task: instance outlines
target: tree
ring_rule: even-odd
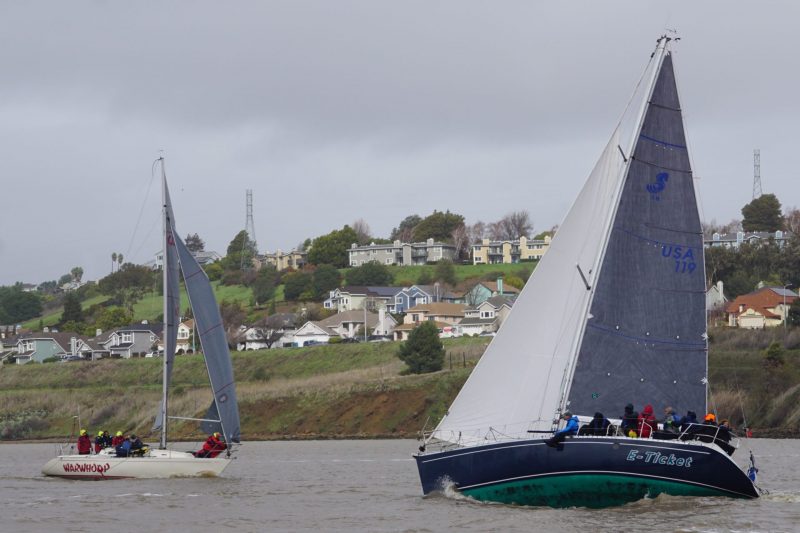
[[[445,351],[438,334],[438,330],[433,322],[425,321],[413,330],[411,332],[407,341],[401,344],[397,355],[408,367],[407,372],[418,374],[438,371],[442,369]]]
[[[210,281],[214,281],[219,280],[223,276],[224,270],[222,265],[220,261],[216,261],[206,265],[203,268]]]
[[[800,209],[795,207],[790,209],[785,213],[784,218],[784,222],[786,231],[792,234],[796,238],[800,237]]]
[[[18,283],[11,287],[0,287],[0,318],[4,324],[11,324],[28,320],[42,314],[42,300],[40,295],[34,292],[27,292],[22,290],[22,284]]]
[[[111,254],[112,262],[111,269],[111,273],[115,272],[114,271],[114,268],[116,264],[117,260],[117,254],[118,253],[114,252]]]
[[[314,295],[313,286],[313,279],[311,274],[307,272],[298,271],[289,273],[283,276],[284,288],[284,296],[286,300],[296,301],[302,299],[309,299]]]
[[[68,292],[65,296],[63,302],[63,311],[60,322],[63,324],[69,322],[82,323],[84,319],[82,307],[78,295],[74,292]]]
[[[246,317],[246,314],[242,306],[241,302],[223,300],[220,304],[220,312],[226,334],[226,338],[229,348],[235,349],[241,336],[241,327]]]
[[[390,241],[400,240],[402,242],[411,242],[413,239],[413,233],[414,229],[422,220],[420,216],[415,214],[408,216],[402,220],[398,227],[393,229],[390,235]]]
[[[103,331],[109,331],[115,328],[130,325],[133,320],[133,314],[121,307],[114,306],[112,307],[107,307],[102,311],[95,324],[97,329],[101,329]]]
[[[315,298],[320,299],[327,297],[330,291],[338,287],[341,280],[341,276],[338,270],[331,265],[322,264],[317,266],[317,267],[313,274],[313,287]]]
[[[246,230],[242,230],[236,234],[227,247],[226,257],[222,261],[224,270],[238,270],[249,269],[252,265],[252,261],[257,254],[256,243],[249,236]]]
[[[258,272],[252,287],[253,292],[253,296],[257,304],[263,305],[273,298],[279,278],[278,272],[273,265],[264,265]]]
[[[775,369],[784,365],[784,352],[783,348],[779,342],[773,341],[764,352],[764,359],[763,364],[766,369]]]
[[[455,268],[451,261],[445,259],[439,261],[436,265],[434,271],[434,276],[437,281],[453,286],[457,283]]]
[[[480,243],[487,235],[487,231],[485,223],[478,221],[471,225],[467,227],[468,241],[468,245]]]
[[[346,283],[349,285],[370,286],[368,285],[381,286],[389,286],[393,281],[393,275],[387,266],[375,261],[371,261],[350,269],[346,272],[345,277]]]
[[[371,231],[369,226],[365,220],[360,218],[354,222],[352,227],[357,236],[357,240],[356,242],[360,245],[365,245],[370,243],[371,238]]]
[[[496,222],[490,224],[488,229],[491,239],[496,240],[515,240],[522,236],[528,236],[533,230],[533,226],[529,214],[525,211],[515,211],[507,214],[502,218]]]
[[[59,278],[58,285],[61,286],[71,282],[73,278],[71,274],[64,274]]]
[[[193,253],[200,252],[205,249],[205,242],[201,239],[197,233],[193,234],[187,234],[184,243],[189,251]]]
[[[287,327],[293,327],[293,324],[287,324],[283,316],[273,314],[262,319],[253,326],[253,331],[257,340],[259,340],[267,345],[267,348],[271,348],[282,336]]]
[[[55,280],[50,280],[52,281],[41,282],[37,288],[37,291],[47,294],[54,294],[58,286],[58,282]]]
[[[743,207],[741,211],[743,218],[742,222],[743,230],[749,232],[761,231],[774,232],[783,228],[783,219],[781,213],[781,205],[777,198],[774,194],[764,194]]]
[[[318,265],[323,264],[328,264],[338,268],[344,268],[349,266],[349,256],[348,251],[352,244],[358,242],[358,236],[354,230],[349,226],[345,225],[341,230],[335,230],[328,234],[318,237],[313,240],[310,251],[308,253],[308,261],[312,264]]]
[[[74,281],[80,283],[81,280],[84,272],[83,268],[79,266],[78,266],[71,269],[70,273]]]
[[[456,258],[468,258],[470,254],[469,239],[469,232],[466,226],[463,224],[456,227],[451,234],[451,239],[456,251]]]
[[[452,234],[456,227],[464,224],[464,217],[455,213],[434,211],[434,213],[425,218],[414,228],[413,235],[414,241],[418,242],[425,241],[432,238],[436,241],[450,241]]]
[[[797,298],[792,304],[789,308],[788,313],[787,320],[787,324],[793,326],[800,326],[800,298]]]
[[[132,312],[134,304],[147,292],[153,289],[156,281],[154,272],[146,266],[127,263],[120,266],[118,271],[103,278],[98,282],[98,286],[102,293],[112,296],[115,303],[125,306]]]
[[[124,257],[122,253],[118,253],[117,256],[118,270],[121,268],[124,263]]]

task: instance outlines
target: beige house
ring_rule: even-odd
[[[394,330],[394,340],[407,340],[411,331],[422,323],[432,320],[440,331],[440,337],[449,337],[458,335],[456,325],[465,317],[465,308],[464,304],[446,303],[439,302],[435,303],[424,304],[413,307],[406,312],[403,324],[397,326]]]
[[[492,241],[484,238],[481,243],[472,246],[472,254],[473,264],[517,263],[521,261],[538,260],[544,255],[549,248],[551,240],[551,236],[546,236],[541,240],[531,239],[523,236],[516,240]]]
[[[272,265],[276,270],[281,271],[292,268],[295,269],[301,269],[306,263],[306,252],[294,250],[287,252],[283,252],[279,249],[272,253],[266,253],[257,257],[254,261],[258,270],[265,265]]]
[[[454,245],[447,243],[435,241],[431,238],[425,242],[411,243],[403,243],[397,240],[390,244],[377,244],[373,243],[363,246],[353,243],[348,251],[350,267],[356,267],[373,261],[386,265],[422,265],[430,263],[435,263],[442,260],[457,261],[457,251]]]
[[[728,326],[737,327],[752,329],[759,329],[781,325],[787,317],[789,308],[798,297],[797,293],[782,287],[764,287],[754,292],[737,297],[734,301],[728,304],[726,311],[728,318]]]

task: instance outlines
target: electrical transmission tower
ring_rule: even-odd
[[[760,169],[760,149],[754,149],[754,170],[753,193],[753,199],[759,198],[762,194],[761,176]]]
[[[257,253],[257,248],[253,214],[253,197],[251,189],[246,189],[246,220],[245,229],[246,235],[242,242],[241,265],[241,270],[248,270],[253,267],[253,255]]]

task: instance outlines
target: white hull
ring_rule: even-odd
[[[230,458],[220,457],[211,459],[194,457],[191,453],[168,450],[152,450],[142,457],[117,457],[112,449],[107,449],[98,454],[88,455],[65,455],[54,458],[47,462],[42,469],[42,473],[46,475],[66,478],[95,480],[129,478],[209,477],[219,476],[232,460]]]

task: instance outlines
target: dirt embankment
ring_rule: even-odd
[[[234,356],[243,439],[380,438],[416,437],[423,428],[431,429],[442,416],[486,347],[486,339],[466,339],[448,343],[445,370],[427,375],[406,376],[392,346],[349,345],[241,353]],[[94,431],[100,429],[132,431],[151,439],[150,427],[161,396],[159,360],[141,360],[55,365],[25,365],[29,367],[0,369],[0,440],[66,438],[78,429],[78,420],[74,416],[80,413],[80,425]],[[785,350],[778,363],[765,363],[764,349],[772,339],[755,337],[744,332],[713,332],[709,361],[711,390],[710,407],[738,428],[750,426],[757,437],[800,437],[800,349]],[[198,356],[185,356],[176,362],[170,401],[171,411],[182,416],[203,416],[211,399],[202,362]],[[169,432],[173,440],[197,440],[203,438],[195,423],[174,421]]]

